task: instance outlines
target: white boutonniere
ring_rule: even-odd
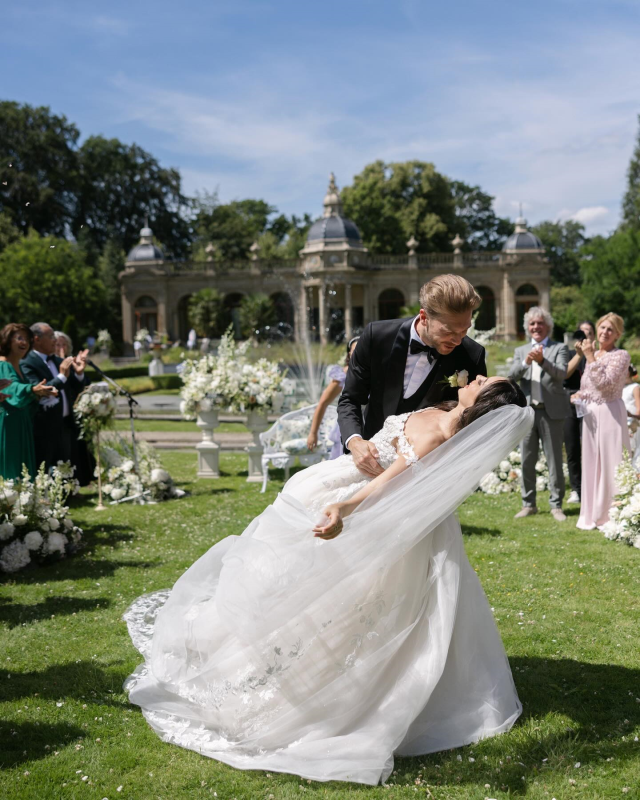
[[[453,388],[463,388],[467,386],[468,382],[468,370],[461,370],[456,372],[452,375],[447,377],[441,382]]]

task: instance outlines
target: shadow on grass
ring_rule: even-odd
[[[3,744],[1,749],[0,762],[0,768],[10,768],[31,760],[40,759],[52,754],[52,749],[44,749],[48,745],[60,749],[72,743],[72,741],[83,737],[84,733],[80,727],[66,723],[55,723],[4,721],[0,719],[0,740]]]
[[[99,607],[105,608],[111,605],[111,601],[106,598],[87,599],[61,596],[63,597],[49,597],[42,602],[34,604],[12,603],[10,597],[0,597],[0,621],[7,623],[9,629],[23,624],[51,618],[53,616],[66,616],[87,611],[93,611]]]
[[[461,524],[462,535],[488,535],[494,537],[502,536],[502,531],[496,528],[492,528],[480,526]]]
[[[492,784],[515,795],[527,795],[530,782],[555,772],[564,775],[578,760],[591,766],[603,759],[613,757],[619,763],[637,757],[637,745],[628,734],[640,723],[640,705],[635,701],[640,683],[640,670],[613,665],[585,663],[567,659],[556,660],[531,657],[514,657],[510,661],[519,696],[523,705],[523,714],[513,730],[526,726],[529,736],[512,736],[507,742],[501,737],[485,740],[473,746],[476,764],[472,769],[458,765],[457,771],[465,773],[459,781],[449,781],[450,785],[481,782],[489,778]],[[419,771],[427,784],[442,783],[443,773],[434,766],[447,764],[455,769],[459,750],[454,750],[420,757],[396,759],[396,770],[416,776]],[[488,769],[481,760],[484,755],[503,760],[500,775],[487,775]],[[567,724],[560,727],[556,718],[560,715],[567,718]],[[552,733],[543,733],[551,724],[556,728]],[[576,769],[574,778],[585,778]]]

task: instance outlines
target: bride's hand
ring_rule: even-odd
[[[320,524],[318,524],[312,529],[316,537],[328,540],[335,538],[340,534],[343,528],[343,521],[341,515],[341,509],[339,504],[333,504],[325,508],[322,513],[327,518]]]

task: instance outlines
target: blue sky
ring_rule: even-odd
[[[372,160],[427,159],[448,176],[478,185],[495,196],[497,213],[515,218],[520,201],[529,220],[577,218],[593,233],[605,233],[617,225],[628,162],[633,150],[640,107],[640,0],[538,0],[537,4],[498,0],[434,2],[424,0],[319,2],[240,0],[112,1],[108,3],[4,0],[0,73],[1,97],[46,106],[76,122],[83,135],[100,134],[139,144],[165,164],[180,169],[187,193],[217,189],[223,201],[248,197],[265,198],[283,212],[319,215],[329,172],[333,170],[341,187]]]

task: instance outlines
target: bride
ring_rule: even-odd
[[[376,784],[390,775],[394,755],[417,755],[460,746],[509,730],[521,712],[509,665],[485,596],[466,556],[455,509],[531,427],[533,414],[518,386],[507,379],[479,377],[460,391],[458,404],[389,417],[373,439],[384,472],[373,480],[363,477],[348,454],[294,474],[276,500],[239,537],[229,536],[211,548],[167,591],[138,598],[125,615],[132,639],[146,660],[124,684],[139,707],[160,738],[239,768],[287,772],[317,780],[340,780]]]

